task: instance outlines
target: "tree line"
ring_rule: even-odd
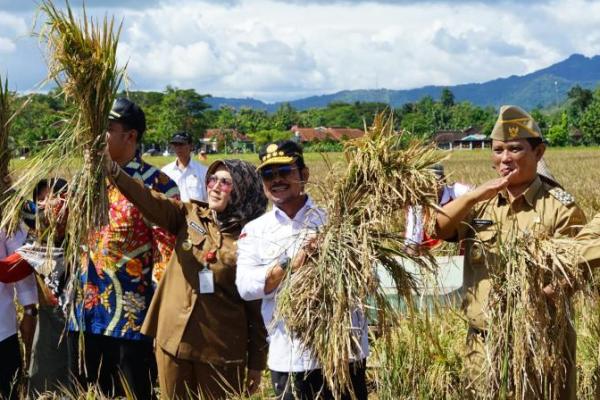
[[[248,108],[235,109],[231,107],[211,108],[205,99],[210,95],[200,94],[193,89],[181,89],[169,86],[162,92],[140,91],[120,93],[136,102],[145,110],[148,128],[143,140],[147,146],[165,147],[174,132],[184,130],[197,139],[203,137],[207,129],[220,129],[224,132],[236,131],[260,145],[269,141],[291,137],[290,128],[295,125],[303,127],[343,127],[360,129],[371,124],[375,113],[388,109],[388,104],[375,102],[333,103],[323,108],[314,108],[300,111],[295,109],[288,103],[283,103],[274,113]],[[449,89],[444,89],[439,99],[427,96],[415,102],[405,104],[395,109],[395,123],[398,130],[405,129],[417,138],[430,139],[440,130],[462,130],[476,126],[484,135],[489,133],[495,121],[497,111],[492,107],[480,107],[468,102],[457,102]],[[567,100],[559,107],[552,109],[537,108],[530,110],[551,145],[562,146],[576,143],[587,144],[600,144],[600,88],[594,91],[576,86],[569,91]],[[13,94],[15,103],[14,109],[22,109],[12,124],[11,146],[24,152],[37,150],[58,136],[64,120],[68,118],[69,110],[60,94],[54,90],[44,94],[40,93],[25,95]],[[316,149],[327,150],[327,143],[314,144]]]

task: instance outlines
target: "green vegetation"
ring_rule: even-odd
[[[258,146],[270,141],[291,137],[290,127],[339,127],[361,129],[372,124],[374,115],[388,108],[387,104],[378,102],[332,103],[323,108],[312,108],[302,111],[295,110],[289,103],[283,103],[275,112],[246,108],[235,109],[227,105],[215,110],[206,102],[210,95],[197,93],[194,89],[181,89],[169,86],[162,92],[122,92],[119,96],[127,96],[142,106],[146,113],[148,130],[144,136],[144,145],[164,148],[174,131],[187,130],[197,140],[204,137],[207,128],[220,129],[225,136],[231,136],[233,131],[246,136]],[[415,102],[406,103],[395,110],[395,130],[408,130],[413,136],[430,140],[436,132],[443,130],[461,131],[474,127],[484,134],[489,134],[496,118],[496,110],[492,107],[480,107],[468,102],[456,102],[454,95],[449,89],[444,89],[437,101],[428,95]],[[600,144],[600,90],[593,91],[576,85],[568,93],[567,101],[560,106],[549,109],[537,108],[530,110],[550,144],[554,146],[564,146],[574,144]],[[21,154],[38,151],[58,137],[60,131],[70,114],[60,93],[55,90],[45,94],[19,95],[12,92],[15,108],[19,108],[24,102],[29,102],[13,123],[12,147]],[[307,143],[307,149],[320,152],[341,151],[342,146],[334,141],[317,141]],[[234,143],[234,137],[224,137],[225,143]]]

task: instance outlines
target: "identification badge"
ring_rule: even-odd
[[[193,221],[189,221],[189,226],[197,232],[201,234],[205,234],[206,232],[207,231],[203,228],[197,223]]]
[[[199,292],[202,294],[210,294],[214,293],[214,276],[213,271],[207,268],[205,268],[199,272]]]
[[[490,220],[482,219],[473,219],[473,225],[476,227],[482,227],[494,225],[494,221]]]

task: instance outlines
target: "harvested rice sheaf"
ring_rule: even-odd
[[[120,28],[115,29],[114,20],[105,19],[100,23],[88,19],[84,8],[82,20],[77,20],[67,2],[67,11],[61,11],[50,1],[44,1],[40,7],[47,19],[45,27],[40,34],[47,45],[48,55],[49,78],[54,80],[60,87],[67,103],[73,106],[74,115],[67,128],[76,155],[82,158],[83,163],[79,172],[73,176],[68,199],[68,209],[80,211],[69,215],[68,231],[80,240],[86,238],[88,233],[96,227],[105,225],[108,220],[108,203],[102,159],[109,113],[123,78],[124,70],[118,67],[116,57]]]
[[[9,175],[9,167],[10,157],[8,145],[10,128],[10,122],[12,115],[10,94],[8,88],[8,80],[5,78],[4,83],[0,77],[0,217],[3,213],[3,204],[7,197],[7,191],[9,188],[9,184],[5,180]]]
[[[28,198],[39,179],[56,177],[58,170],[70,178],[65,210],[71,210],[66,219],[66,254],[74,266],[82,244],[86,243],[90,233],[108,222],[108,201],[102,160],[109,113],[124,76],[124,68],[118,67],[116,57],[120,28],[115,26],[113,20],[105,18],[99,22],[87,17],[84,8],[82,18],[77,18],[68,4],[64,10],[57,8],[51,0],[41,1],[40,10],[44,17],[39,37],[46,48],[46,58],[48,66],[48,81],[58,84],[59,95],[64,97],[68,110],[65,114],[59,137],[29,161],[28,168],[14,185],[16,192],[8,203],[9,215],[3,216],[2,225],[12,232],[18,224],[22,199]],[[50,221],[50,229],[44,236],[50,244],[58,224]],[[66,215],[57,215],[59,219],[64,219]]]
[[[287,328],[318,360],[328,383],[338,398],[350,385],[348,364],[359,351],[360,327],[352,328],[357,316],[366,316],[373,302],[384,337],[389,333],[389,325],[398,321],[396,313],[383,292],[375,267],[386,268],[392,278],[400,297],[409,304],[417,287],[415,279],[402,264],[407,259],[424,269],[433,270],[433,258],[427,254],[418,256],[408,250],[404,242],[402,223],[403,216],[408,206],[421,205],[426,209],[433,209],[437,203],[436,178],[431,169],[432,165],[439,162],[443,156],[434,148],[418,142],[407,142],[406,133],[394,132],[392,114],[379,114],[363,137],[347,142],[344,152],[348,165],[343,175],[331,173],[323,188],[328,222],[317,234],[318,251],[309,259],[308,263],[285,280],[278,295],[277,315],[284,320]]]
[[[487,398],[557,399],[564,387],[569,354],[568,337],[574,334],[571,298],[576,286],[584,280],[584,270],[577,265],[578,252],[573,240],[548,238],[541,235],[527,234],[514,237],[500,244],[497,250],[501,261],[499,270],[490,272],[491,286],[489,319],[488,323],[490,327],[486,342],[487,359],[485,373],[485,379]],[[548,285],[553,285],[554,294],[551,298],[544,295],[542,289]]]

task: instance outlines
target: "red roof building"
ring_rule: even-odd
[[[359,129],[347,128],[339,128],[335,127],[331,128],[325,127],[309,128],[305,128],[294,126],[290,129],[299,142],[303,143],[318,140],[318,141],[329,140],[338,141],[358,138],[364,135],[364,131]]]

